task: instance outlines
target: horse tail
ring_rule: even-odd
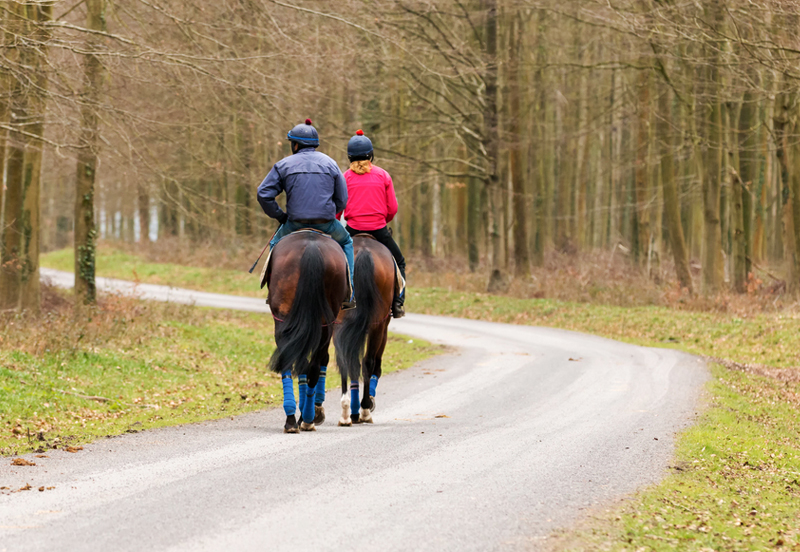
[[[276,335],[276,350],[270,361],[270,370],[280,373],[290,370],[297,375],[306,373],[323,334],[323,319],[330,329],[334,321],[334,313],[327,300],[325,289],[325,260],[318,246],[312,243],[306,247],[300,261],[299,278],[292,306],[289,313]]]
[[[367,249],[362,249],[354,261],[354,289],[357,308],[352,311],[346,313],[338,331],[335,336],[335,343],[337,363],[342,373],[349,375],[350,380],[355,382],[359,381],[361,373],[361,366],[365,351],[366,342],[371,323],[379,306],[380,291],[375,280],[375,266],[371,252]]]

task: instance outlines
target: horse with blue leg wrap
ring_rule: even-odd
[[[345,256],[338,244],[327,236],[315,232],[301,231],[283,238],[275,247],[270,257],[263,281],[269,284],[269,305],[275,321],[275,335],[276,349],[270,361],[270,369],[282,376],[286,421],[283,432],[312,431],[325,420],[323,405],[325,378],[329,356],[328,350],[333,334],[333,326],[348,291],[348,280]],[[293,375],[299,379],[299,398],[295,401],[293,383]],[[300,408],[300,425],[295,415]]]
[[[355,423],[373,423],[372,414],[376,405],[375,398],[378,382],[382,372],[382,357],[386,345],[396,278],[395,265],[390,250],[369,235],[355,235],[354,240],[355,257],[354,284],[357,309],[342,312],[339,318],[339,324],[334,336],[337,363],[342,377],[342,415],[338,425],[349,426]],[[359,380],[363,380],[363,395],[359,401]]]

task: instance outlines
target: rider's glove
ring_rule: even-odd
[[[284,224],[288,221],[288,214],[284,212],[280,217],[278,220],[282,226]]]

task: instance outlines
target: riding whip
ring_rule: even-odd
[[[253,265],[249,271],[249,273],[253,273],[258,263],[263,255],[263,254],[269,246],[269,242],[264,248]]]
[[[249,273],[253,273],[253,272],[264,253],[269,246],[269,244],[274,237],[280,227],[280,225],[273,234],[272,236],[253,265],[249,271]]]

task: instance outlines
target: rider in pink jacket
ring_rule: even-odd
[[[347,223],[347,230],[351,236],[361,233],[370,234],[389,249],[396,261],[403,278],[405,279],[405,260],[387,225],[394,217],[399,209],[391,177],[387,171],[371,163],[373,156],[372,142],[359,130],[348,142],[348,157],[351,163],[350,169],[343,174],[347,184],[348,203],[344,211],[344,217]],[[393,318],[399,318],[404,315],[404,292],[394,298],[392,308]]]

